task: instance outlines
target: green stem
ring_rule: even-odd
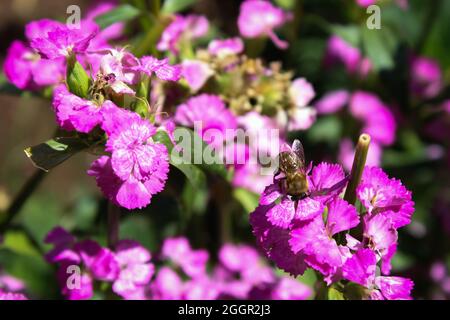
[[[19,193],[15,198],[7,210],[5,219],[1,222],[0,227],[0,232],[3,232],[9,225],[14,218],[20,211],[28,199],[30,197],[40,184],[45,176],[45,171],[37,169],[31,177],[27,181]]]
[[[107,230],[107,243],[109,248],[114,249],[116,246],[119,240],[119,230],[120,212],[120,208],[115,205],[111,203],[109,203],[108,207]]]
[[[364,133],[360,135],[356,148],[352,167],[350,175],[350,179],[345,192],[344,199],[349,203],[353,205],[356,200],[356,189],[360,182],[365,165],[371,139],[369,135]]]

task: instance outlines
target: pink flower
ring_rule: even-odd
[[[155,280],[151,283],[151,295],[152,299],[159,300],[177,300],[181,299],[184,291],[182,279],[178,275],[177,273],[168,267],[164,266],[159,270],[156,276]]]
[[[164,31],[157,45],[157,49],[161,51],[169,51],[176,55],[179,53],[181,40],[186,41],[194,40],[203,36],[208,32],[209,24],[208,20],[204,16],[194,15],[190,15],[186,16],[176,15],[174,20]]]
[[[337,233],[348,230],[359,224],[359,218],[356,209],[340,198],[337,198],[327,205],[328,212],[326,224],[321,215],[307,221],[301,221],[295,224],[291,232],[291,238],[289,242],[293,252],[296,254],[300,252],[305,255],[305,262],[311,267],[319,271],[327,278],[323,279],[330,284],[331,282],[330,277],[333,276],[344,263],[348,254],[348,249],[337,244],[333,237]]]
[[[337,90],[336,91],[332,91],[323,96],[320,100],[315,103],[316,109],[319,114],[324,114],[335,113],[342,109],[348,102],[350,96],[347,90]]]
[[[301,108],[308,106],[311,101],[315,96],[315,92],[312,84],[308,82],[305,78],[298,78],[293,81],[289,89],[289,95],[292,101],[296,107]]]
[[[193,278],[204,276],[206,273],[206,265],[209,258],[207,251],[203,250],[193,250],[190,245],[187,239],[182,237],[178,238],[169,238],[164,241],[162,251],[162,257],[169,259],[174,263],[182,268],[183,271],[189,276]]]
[[[435,96],[439,93],[442,88],[443,84],[442,74],[441,69],[438,63],[434,60],[429,58],[423,57],[413,57],[411,64],[411,88],[414,94],[420,97],[431,98]]]
[[[187,82],[192,91],[196,92],[203,87],[209,78],[214,74],[214,70],[210,68],[208,64],[204,62],[197,60],[184,60],[182,64],[182,76]]]
[[[64,25],[46,20],[45,23],[45,28],[41,29],[40,32],[36,32],[32,34],[30,40],[32,48],[45,57],[49,59],[53,59],[63,57],[67,57],[73,53],[77,54],[80,53],[85,53],[89,46],[90,42],[97,34],[98,30],[71,29]]]
[[[296,108],[291,111],[289,115],[290,118],[288,124],[288,131],[305,130],[309,129],[313,125],[316,120],[316,114],[317,114],[316,110],[310,107],[304,107],[302,108]]]
[[[322,191],[331,189],[343,181],[345,177],[343,170],[339,165],[334,165],[322,163],[312,169],[311,176],[308,177],[309,185],[309,191],[313,195],[297,201],[293,200],[291,196],[285,193],[282,184],[278,181],[266,188],[261,197],[260,201],[260,205],[266,206],[270,206],[266,214],[268,221],[274,225],[285,229],[289,227],[294,220],[309,220],[322,213],[323,209],[323,202],[328,200],[331,197],[339,194],[342,190],[345,184],[324,195],[319,195]]]
[[[262,193],[266,187],[272,183],[273,179],[271,175],[263,174],[263,168],[258,164],[253,164],[248,162],[244,165],[235,167],[235,170],[232,183],[234,187],[239,187],[244,188],[258,194]]]
[[[115,293],[126,299],[136,299],[136,293],[143,291],[145,286],[149,284],[154,272],[154,265],[150,262],[151,256],[150,252],[138,243],[138,242],[130,240],[120,240],[116,247],[116,258],[119,264],[120,268],[118,275],[113,284],[112,288]]]
[[[263,36],[267,36],[274,42],[276,46],[282,49],[286,49],[288,47],[288,43],[279,39],[277,35],[274,33],[274,29],[280,27],[292,18],[292,15],[283,11],[283,10],[272,5],[270,2],[261,0],[246,0],[241,4],[239,17],[238,18],[238,25],[241,35],[246,38],[255,38]]]
[[[101,30],[98,34],[93,40],[93,42],[102,42],[105,44],[109,40],[116,39],[122,36],[124,31],[125,25],[123,22],[116,22],[105,28]],[[117,7],[116,3],[108,2],[100,2],[88,10],[86,15],[81,24],[89,22],[97,24],[96,23],[95,19],[100,16],[116,8]],[[96,47],[100,47],[97,44]]]
[[[214,40],[209,43],[208,48],[209,53],[214,56],[223,57],[229,55],[237,55],[243,52],[244,48],[243,42],[240,38],[236,37],[235,38],[231,38],[220,40]]]
[[[359,49],[352,46],[346,42],[341,38],[335,35],[334,35],[329,39],[325,63],[328,65],[337,62],[343,63],[347,70],[351,74],[358,74],[362,76],[366,76],[368,72],[372,69],[372,65],[369,59],[363,57]]]
[[[395,139],[396,125],[395,119],[393,114],[387,106],[375,95],[371,93],[362,91],[356,91],[352,96],[350,102],[350,111],[356,118],[362,120],[364,124],[362,131],[371,135],[372,140],[381,144],[382,145],[389,145],[393,143]]]
[[[411,298],[410,293],[414,285],[412,281],[406,278],[396,277],[376,276],[376,257],[374,252],[369,249],[361,249],[355,253],[352,257],[347,260],[343,267],[343,277],[351,281],[359,284],[369,289],[370,291],[370,298],[377,300],[381,299],[394,300],[410,300]]]
[[[227,129],[237,129],[237,121],[234,115],[226,108],[224,103],[218,96],[205,94],[202,94],[191,98],[185,103],[178,106],[174,117],[175,121],[182,125],[189,127],[197,127],[197,133],[208,143],[214,146],[222,145],[226,136]],[[197,126],[201,124],[201,129]]]
[[[289,114],[288,131],[305,130],[312,126],[316,119],[316,110],[312,108],[307,106],[315,96],[315,92],[311,84],[304,78],[300,78],[293,81],[289,89],[289,95],[291,100],[295,107],[294,109],[290,110]]]
[[[357,196],[367,210],[369,215],[381,215],[389,217],[391,219],[393,227],[399,228],[410,223],[412,214],[414,210],[414,204],[411,193],[403,186],[399,180],[389,178],[380,168],[374,167],[365,167],[361,182],[357,189]]]
[[[90,273],[94,279],[105,281],[112,281],[116,279],[119,271],[119,266],[114,254],[111,250],[101,247],[97,242],[87,239],[89,240],[84,240],[75,244],[74,248],[79,254],[83,263],[90,271]]]
[[[150,56],[145,56],[140,59],[141,65],[137,69],[145,73],[150,76],[155,73],[158,78],[162,80],[169,81],[179,81],[181,74],[181,66],[172,66],[168,64],[168,59],[158,60],[157,58]]]
[[[114,75],[114,82],[119,81],[131,85],[137,84],[140,80],[140,73],[139,75],[140,67],[140,61],[132,54],[124,50],[107,49],[96,52],[101,55],[100,62],[99,70],[101,74],[106,75]],[[134,93],[130,88],[132,94]]]
[[[119,266],[113,252],[106,248],[104,248],[94,241],[88,239],[77,243],[74,237],[61,227],[57,227],[50,231],[45,239],[45,243],[52,243],[54,247],[46,256],[47,261],[51,263],[57,263],[59,266],[57,273],[57,278],[63,295],[70,300],[89,299],[93,296],[93,279],[104,281],[112,281],[117,277],[119,270]],[[75,279],[71,276],[75,270],[71,269],[75,266],[79,268],[82,272],[79,279]]]
[[[42,59],[40,56],[30,49],[21,41],[14,41],[9,48],[4,65],[4,72],[8,80],[20,89],[28,89],[33,90],[42,87],[57,84],[64,78],[64,71],[65,73],[64,63],[61,59],[51,60]]]
[[[156,129],[148,122],[139,118],[132,117],[125,120],[118,130],[115,130],[109,138],[107,144],[107,150],[111,152],[111,158],[105,156],[98,159],[92,164],[88,174],[95,177],[99,186],[107,197],[112,201],[117,204],[128,209],[142,208],[149,204],[153,195],[161,191],[164,187],[169,169],[168,156],[167,149],[163,144],[151,142],[151,137],[156,133]]]
[[[53,105],[56,115],[58,124],[65,130],[74,130],[85,133],[89,132],[98,125],[100,125],[103,119],[102,112],[103,108],[92,101],[83,99],[73,94],[68,91],[65,84],[62,84],[54,90]],[[112,104],[112,102],[107,100],[104,104]]]
[[[271,294],[271,299],[276,300],[307,300],[312,294],[312,289],[306,285],[299,281],[290,277],[285,277],[281,278],[273,290]]]
[[[250,216],[250,221],[255,235],[259,244],[263,249],[266,255],[276,263],[278,267],[294,275],[302,274],[307,267],[306,262],[306,256],[304,252],[299,250],[295,254],[291,249],[290,243],[291,239],[291,230],[298,223],[308,223],[314,221],[318,222],[321,217],[324,207],[328,203],[340,193],[345,185],[345,178],[343,170],[337,165],[331,165],[323,163],[315,167],[308,179],[310,188],[311,196],[296,201],[286,194],[278,181],[266,188],[261,197],[259,206]],[[314,264],[311,257],[310,263]]]

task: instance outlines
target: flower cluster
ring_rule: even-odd
[[[339,196],[345,186],[346,178],[343,170],[339,165],[324,163],[320,163],[307,173],[308,190],[309,196],[299,199],[288,194],[285,185],[285,177],[274,179],[274,183],[266,188],[261,197],[259,207],[250,215],[250,222],[258,242],[268,257],[274,261],[278,267],[295,276],[301,274],[308,268],[312,268],[322,275],[325,282],[330,285],[344,279],[356,283],[365,288],[366,298],[379,299],[408,299],[413,283],[408,279],[384,276],[376,277],[376,267],[380,265],[382,274],[387,275],[391,272],[390,261],[397,249],[397,229],[406,225],[411,221],[411,216],[414,210],[410,192],[398,180],[389,178],[379,167],[366,167],[356,193],[362,207],[359,213],[356,207],[346,201]]]
[[[219,252],[219,264],[215,266],[210,275],[206,270],[210,254],[204,249],[193,250],[186,238],[167,238],[164,242],[157,260],[163,264],[156,273],[151,253],[137,242],[130,240],[120,240],[114,250],[103,247],[93,240],[78,241],[69,233],[59,226],[47,234],[45,242],[53,244],[54,248],[46,254],[47,261],[58,265],[57,275],[62,295],[68,299],[91,299],[94,293],[93,289],[96,283],[110,284],[105,294],[115,294],[125,299],[150,299],[161,300],[176,299],[197,300],[225,298],[232,299],[305,299],[311,296],[311,289],[302,283],[287,276],[278,277],[253,248],[246,245],[225,244]],[[11,293],[7,297],[20,297]]]
[[[272,268],[265,264],[255,249],[246,245],[239,245],[225,244],[219,251],[219,262],[209,275],[206,271],[206,267],[208,260],[208,253],[204,250],[195,250],[191,248],[186,238],[167,238],[162,247],[161,258],[170,261],[173,267],[165,266],[160,269],[151,287],[149,295],[153,299],[185,299],[189,300],[234,299],[282,299],[303,300],[309,298],[312,292],[310,288],[298,281],[286,276],[280,277],[276,276]]]
[[[58,265],[57,276],[62,295],[66,298],[72,300],[89,299],[93,297],[95,281],[103,282],[112,284],[112,292],[126,299],[139,299],[144,293],[145,287],[150,281],[154,273],[154,266],[151,262],[151,253],[137,242],[132,240],[120,240],[113,251],[100,245],[95,241],[88,239],[79,241],[72,235],[59,226],[48,232],[44,242],[54,245],[53,249],[46,254],[47,261]]]

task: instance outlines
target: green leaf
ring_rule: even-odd
[[[209,145],[196,133],[193,130],[185,128],[181,128],[187,132],[186,138],[190,140],[190,145],[186,144],[189,142],[176,141],[178,145],[182,145],[186,154],[187,158],[196,165],[205,171],[214,174],[215,174],[227,179],[228,173],[224,165],[222,160],[217,153],[209,153],[208,151],[212,150],[210,145]],[[205,159],[205,154],[207,151],[210,155],[212,159]]]
[[[356,283],[351,282],[344,286],[344,295],[347,300],[365,300],[368,296],[369,294],[368,289]]]
[[[235,188],[233,192],[233,196],[239,201],[246,211],[247,212],[249,213],[254,211],[258,205],[259,201],[259,195],[252,192],[248,190],[241,188]]]
[[[309,139],[314,143],[327,142],[334,143],[338,143],[342,134],[342,124],[339,119],[334,116],[329,116],[327,117],[323,117],[318,119],[315,124],[311,127],[307,133]]]
[[[129,21],[135,18],[141,14],[140,10],[135,7],[128,4],[124,4],[95,18],[96,23],[100,26],[101,29],[104,29],[113,24],[117,22],[124,22]]]
[[[341,292],[335,288],[334,287],[330,287],[328,290],[327,295],[327,299],[330,300],[345,300],[342,292]]]
[[[361,38],[361,34],[360,29],[357,25],[332,25],[331,28],[332,33],[338,36],[354,47],[359,47]]]
[[[6,232],[4,236],[3,242],[1,246],[2,248],[6,248],[18,253],[25,255],[34,256],[40,256],[39,251],[36,250],[26,234],[22,231],[16,230],[11,230]]]
[[[67,65],[67,69],[66,80],[69,91],[78,96],[83,98],[87,98],[90,85],[91,81],[87,73],[84,69],[82,65],[77,61],[75,56],[73,55],[68,58]]]
[[[389,28],[385,27],[381,29],[376,29],[370,30],[364,26],[361,28],[362,32],[362,40],[364,49],[366,54],[372,62],[376,70],[389,69],[393,67],[394,65],[393,55],[396,48],[396,41],[392,33]]]
[[[166,14],[170,14],[182,11],[193,5],[196,1],[197,0],[166,0],[164,3],[162,8],[162,12]]]
[[[201,188],[206,185],[206,177],[203,171],[197,166],[193,164],[185,162],[176,152],[172,152],[174,148],[173,144],[168,135],[165,131],[158,131],[153,137],[153,141],[159,142],[165,145],[168,151],[170,158],[170,164],[175,167],[183,173],[194,188],[195,187]]]
[[[89,146],[85,141],[77,137],[58,137],[38,145],[27,148],[24,151],[32,162],[34,166],[47,172],[76,154]]]

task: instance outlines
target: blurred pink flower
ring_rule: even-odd
[[[161,51],[169,51],[176,55],[179,53],[181,41],[188,41],[196,39],[201,37],[207,34],[209,27],[209,23],[206,17],[198,15],[190,15],[186,16],[176,15],[173,21],[164,31],[157,45],[157,49]]]
[[[219,39],[211,41],[208,46],[209,53],[215,56],[223,57],[229,55],[236,55],[241,53],[244,49],[244,45],[241,39],[237,37],[231,38],[220,40]]]
[[[182,63],[182,71],[181,73],[183,77],[187,82],[192,91],[196,92],[203,87],[209,78],[214,74],[214,70],[210,68],[208,64],[204,62],[197,60],[184,60]]]
[[[268,1],[260,0],[246,0],[241,4],[239,17],[238,18],[238,25],[241,35],[246,38],[255,38],[263,36],[267,36],[273,41],[275,45],[281,49],[285,49],[288,47],[288,43],[282,40],[275,34],[274,30],[293,18],[291,14],[286,12],[281,9],[274,6]]]

